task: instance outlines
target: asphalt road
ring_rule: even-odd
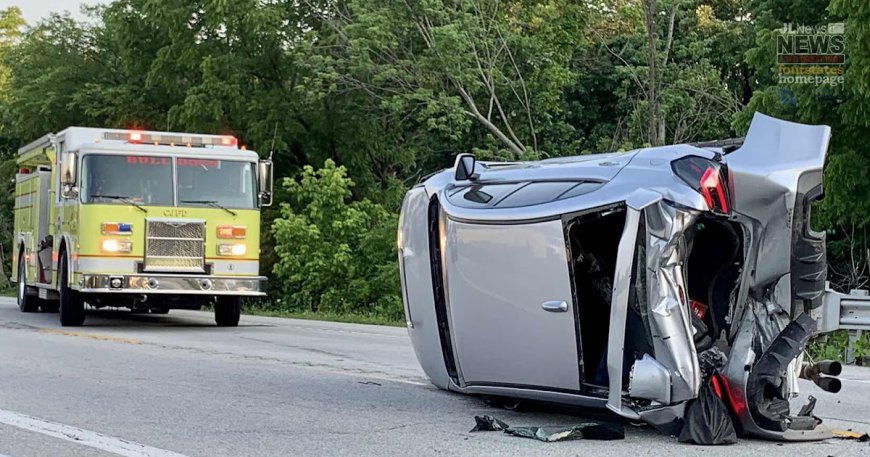
[[[743,439],[737,446],[709,448],[681,444],[646,427],[628,426],[626,440],[613,442],[582,441],[547,443],[512,437],[496,432],[470,433],[474,415],[492,414],[513,425],[571,424],[585,420],[580,416],[544,410],[521,412],[493,409],[477,399],[440,391],[428,385],[418,367],[404,329],[247,316],[243,316],[239,328],[216,328],[210,313],[173,311],[167,316],[135,315],[125,311],[89,312],[86,328],[61,329],[54,314],[21,314],[12,299],[0,298],[0,457],[71,456],[191,457],[198,456],[293,456],[446,455],[660,456],[681,455],[833,456],[870,455],[870,443],[839,440],[805,444],[785,444]],[[843,390],[838,396],[822,392],[806,382],[802,390],[819,398],[816,412],[831,426],[870,432],[870,369],[846,368],[843,377]]]

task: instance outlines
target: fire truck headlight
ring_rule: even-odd
[[[102,251],[108,253],[114,253],[123,252],[127,253],[132,251],[132,242],[128,240],[104,239],[101,245]]]
[[[246,254],[246,244],[222,244],[218,245],[218,255],[225,256],[241,256]]]

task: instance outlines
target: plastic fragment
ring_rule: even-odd
[[[474,427],[470,432],[487,431],[501,431],[505,430],[509,427],[509,425],[498,419],[488,415],[482,416],[475,416],[474,418],[476,423]]]

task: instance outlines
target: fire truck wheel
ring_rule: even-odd
[[[240,317],[241,305],[241,297],[223,296],[219,296],[215,298],[215,320],[218,326],[225,327],[233,327],[238,325]]]
[[[25,263],[23,257],[20,256],[18,272],[18,303],[19,307],[22,312],[37,312],[39,305],[37,297],[27,295],[28,287],[26,283]]]
[[[60,256],[59,269],[59,286],[60,304],[59,308],[60,314],[60,321],[62,326],[80,326],[84,323],[85,315],[84,300],[79,292],[71,289],[68,284],[68,273],[67,262],[64,254]]]

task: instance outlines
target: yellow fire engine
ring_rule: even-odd
[[[86,307],[126,307],[136,312],[165,313],[170,309],[197,309],[212,303],[217,324],[223,327],[238,325],[242,296],[262,296],[265,278],[259,275],[260,208],[272,204],[272,161],[259,159],[257,153],[240,148],[233,136],[70,127],[56,134],[48,134],[19,150],[15,198],[13,278],[17,279],[19,308],[24,312],[59,311],[62,326],[78,326],[84,323]]]

